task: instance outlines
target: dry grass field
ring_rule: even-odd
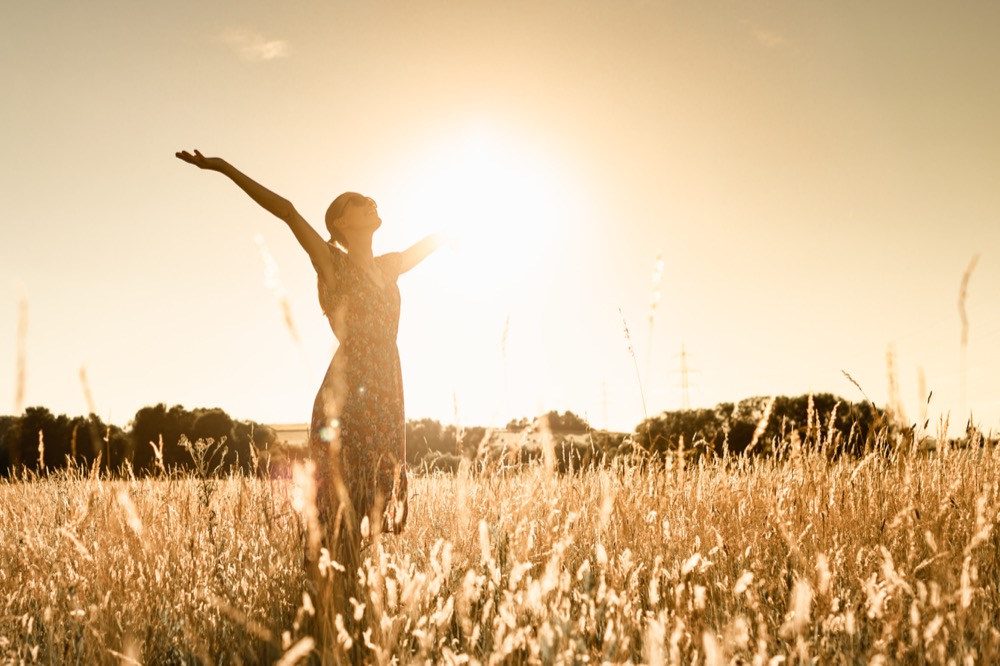
[[[1000,657],[998,532],[1000,451],[985,445],[926,453],[880,451],[858,460],[831,461],[824,453],[787,448],[784,460],[728,458],[686,463],[681,455],[658,465],[619,461],[608,467],[559,476],[542,464],[519,470],[498,469],[414,478],[411,488],[411,516],[405,537],[376,537],[360,573],[365,594],[337,625],[340,644],[333,657],[350,655],[367,663],[693,663],[716,664],[995,663]],[[295,480],[103,479],[79,471],[0,485],[0,658],[5,663],[316,663],[311,628],[313,607],[303,572],[302,492]]]

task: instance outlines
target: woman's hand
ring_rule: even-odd
[[[307,253],[320,276],[328,284],[334,284],[336,279],[333,270],[330,249],[326,242],[296,210],[290,201],[261,185],[221,158],[204,156],[197,149],[192,152],[184,151],[174,153],[178,159],[203,169],[216,171],[227,177],[250,197],[257,204],[286,223]]]
[[[175,156],[183,161],[203,169],[221,171],[226,164],[225,159],[214,157],[205,157],[196,148],[192,154],[186,151],[175,152]]]

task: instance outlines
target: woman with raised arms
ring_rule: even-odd
[[[439,236],[430,236],[402,252],[373,256],[372,235],[382,224],[374,199],[349,191],[337,196],[327,209],[325,222],[331,240],[324,240],[289,201],[255,182],[220,157],[205,157],[198,150],[177,152],[176,157],[190,164],[225,175],[268,212],[283,220],[307,253],[317,274],[319,301],[339,344],[314,402],[308,440],[316,471],[316,503],[320,533],[307,547],[307,565],[315,574],[322,541],[334,558],[356,562],[362,520],[367,517],[370,530],[400,534],[406,523],[408,509],[405,458],[405,429],[402,381],[396,340],[400,309],[397,277],[415,267],[439,245]]]

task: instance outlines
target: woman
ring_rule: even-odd
[[[374,257],[371,237],[382,224],[374,200],[351,191],[336,197],[326,212],[326,225],[332,239],[326,242],[287,200],[263,187],[220,158],[204,157],[198,150],[177,152],[176,157],[197,167],[223,173],[267,211],[284,220],[309,256],[318,276],[319,301],[340,344],[314,402],[309,438],[316,467],[316,502],[320,534],[313,534],[306,552],[310,570],[317,566],[320,542],[324,540],[334,558],[347,565],[356,561],[363,519],[367,517],[370,531],[401,533],[407,518],[407,486],[405,464],[405,431],[402,384],[396,339],[400,301],[396,278],[418,264],[440,244],[437,236],[427,237],[405,251]]]

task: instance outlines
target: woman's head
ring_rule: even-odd
[[[353,192],[345,192],[334,199],[328,208],[325,218],[325,222],[332,239],[344,248],[348,248],[348,235],[357,230],[373,233],[381,224],[376,205],[372,198]]]

